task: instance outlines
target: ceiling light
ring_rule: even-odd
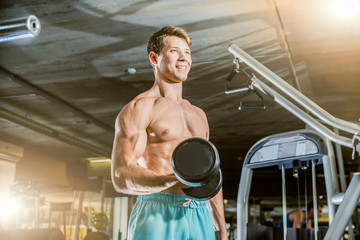
[[[2,42],[22,39],[27,38],[35,37],[40,34],[41,28],[40,22],[39,20],[36,16],[32,15],[26,17],[1,21],[0,24],[0,32],[1,30],[0,42]]]
[[[10,197],[5,195],[1,195],[0,198],[0,219],[3,220],[12,215],[16,214],[19,209],[19,203],[16,198]]]
[[[355,16],[359,14],[359,2],[356,0],[338,0],[334,2],[333,9],[336,15],[343,18],[350,18]]]
[[[98,163],[111,162],[111,159],[109,158],[105,158],[105,157],[103,158],[88,158],[87,160],[92,163]]]
[[[136,68],[128,68],[127,71],[129,74],[135,74],[136,72]]]

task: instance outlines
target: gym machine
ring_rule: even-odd
[[[258,74],[264,78],[260,80],[254,73],[249,74],[251,82],[249,86],[230,90],[225,89],[225,93],[228,94],[252,90],[255,88],[263,93],[273,97],[274,101],[279,104],[301,120],[320,135],[324,137],[327,145],[331,145],[331,142],[343,146],[353,149],[352,156],[354,160],[359,158],[360,152],[360,125],[337,118],[327,112],[266,67],[249,55],[235,44],[231,44],[228,51],[234,55],[234,63],[236,63],[236,68],[228,77],[227,82],[230,82],[235,75],[242,72],[239,68],[239,63],[243,63]],[[327,201],[329,209],[329,222],[330,226],[324,239],[340,239],[343,234],[347,224],[350,222],[352,214],[356,208],[360,197],[360,188],[358,182],[360,182],[360,173],[355,173],[345,193],[340,193],[338,187],[338,178],[335,174],[336,165],[331,165],[333,161],[329,161],[329,165],[323,169],[329,169],[329,179],[326,179]],[[343,166],[342,159],[338,158],[339,173],[339,178],[343,186],[346,186],[344,172],[340,171]],[[352,139],[348,137],[340,135],[338,130],[348,133],[353,135]],[[324,124],[332,126],[334,131],[325,126]],[[335,214],[335,205],[340,204]],[[289,100],[290,99],[297,103],[299,107]],[[287,97],[282,96],[275,88]],[[238,233],[238,237],[245,237],[240,235]],[[333,184],[329,183],[333,180]]]
[[[283,219],[286,219],[287,212],[286,207],[286,196],[285,169],[293,168],[297,173],[299,168],[306,169],[311,168],[312,176],[313,199],[314,207],[314,212],[317,213],[317,198],[316,183],[315,166],[329,161],[328,153],[328,149],[326,145],[326,141],[318,134],[314,131],[305,129],[269,136],[260,140],[250,149],[245,158],[243,165],[237,200],[237,235],[239,239],[249,239],[247,232],[248,202],[251,185],[253,170],[259,168],[265,168],[274,166],[278,166],[282,173],[282,192],[283,214]],[[287,221],[283,222],[283,239],[297,239],[296,231],[293,231],[291,236],[288,236]],[[316,240],[318,235],[318,219],[316,213],[314,219],[315,232],[313,234]],[[270,239],[276,235],[276,229],[270,229]],[[259,239],[260,236],[253,233],[252,239]],[[326,163],[323,167],[328,166]],[[324,169],[325,174],[327,169]]]

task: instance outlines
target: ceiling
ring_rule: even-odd
[[[114,132],[114,121],[121,108],[137,95],[153,86],[154,76],[146,54],[147,40],[152,33],[166,25],[175,25],[187,29],[193,40],[192,50],[193,64],[188,80],[184,84],[183,97],[205,110],[210,126],[210,139],[219,151],[224,179],[224,194],[226,198],[235,199],[243,160],[247,152],[254,143],[268,135],[304,128],[305,124],[275,102],[268,96],[262,95],[267,109],[261,110],[238,111],[242,93],[224,94],[226,79],[235,68],[233,61],[234,56],[227,50],[230,44],[234,43],[304,94],[332,115],[345,120],[358,123],[360,115],[360,43],[359,16],[337,16],[331,9],[332,1],[288,0],[234,0],[154,1],[132,0],[117,1],[71,0],[63,1],[21,0],[2,0],[0,4],[0,15],[2,20],[34,15],[41,21],[41,33],[35,38],[0,43],[0,140],[24,148],[23,158],[18,162],[16,180],[31,180],[43,188],[43,192],[64,188],[79,189],[92,184],[99,186],[95,181],[86,181],[87,177],[102,176],[109,177],[109,165],[87,169],[83,167],[87,158],[110,157]],[[264,172],[257,176],[256,185],[261,188],[273,176]],[[244,76],[235,76],[228,87],[232,88],[245,85]],[[350,159],[351,149],[344,148],[345,163],[348,168],[354,167]],[[131,74],[128,68],[134,68],[137,73]]]

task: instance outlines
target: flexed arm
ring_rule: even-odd
[[[125,106],[116,119],[115,129],[115,133],[112,156],[112,165],[111,172],[112,180],[115,190],[121,193],[134,195],[149,194],[162,191],[173,186],[178,182],[174,174],[160,175],[146,168],[142,167],[137,164],[138,159],[144,154],[147,144],[147,134],[146,130],[151,120],[151,115],[152,103],[148,101],[140,99],[140,100],[130,102],[129,104]]]

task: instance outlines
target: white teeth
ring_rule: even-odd
[[[178,66],[178,68],[183,69],[187,68],[184,66]]]

